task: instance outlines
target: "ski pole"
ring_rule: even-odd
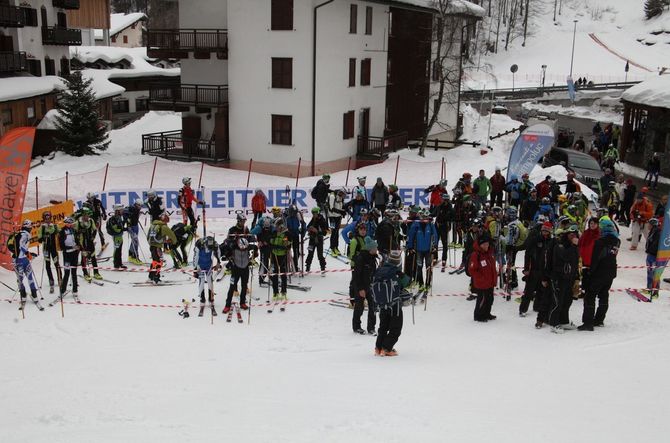
[[[254,267],[250,266],[251,270],[250,275],[251,278],[249,284],[249,289],[248,287],[249,293],[248,314],[248,325],[250,325],[250,321],[251,313],[253,298],[253,291]]]

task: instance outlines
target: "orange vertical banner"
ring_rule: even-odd
[[[0,265],[11,270],[11,255],[6,246],[7,240],[21,221],[30,167],[33,144],[35,136],[35,127],[20,127],[8,131],[0,140],[0,185],[2,189],[2,196],[0,200]]]

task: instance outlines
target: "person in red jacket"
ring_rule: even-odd
[[[587,228],[579,239],[578,248],[579,246],[579,254],[582,261],[582,294],[585,293],[587,287],[588,287],[590,279],[590,270],[593,250],[595,242],[600,236],[599,221],[597,217],[590,217]]]
[[[261,189],[256,189],[251,203],[254,216],[252,222],[252,230],[256,223],[265,213],[267,209],[266,202],[266,197]]]
[[[491,237],[485,232],[473,245],[473,251],[470,257],[468,267],[469,274],[472,279],[472,286],[477,295],[476,304],[474,310],[474,320],[480,322],[485,322],[496,319],[496,316],[491,314],[491,309],[493,302],[493,291],[497,281],[496,261],[494,256],[494,252],[491,246]]]
[[[490,201],[491,207],[497,206],[502,207],[503,205],[503,193],[506,184],[506,180],[504,176],[502,176],[500,168],[497,166],[494,175],[490,177],[491,186]]]
[[[181,180],[184,186],[179,190],[178,201],[182,214],[183,222],[186,226],[188,220],[194,228],[198,225],[197,224],[192,206],[193,202],[204,205],[203,201],[197,199],[193,190],[191,187],[191,177],[185,177]]]
[[[540,200],[545,197],[551,197],[551,176],[546,176],[545,180],[544,180],[536,185],[537,193],[538,191],[538,197]]]

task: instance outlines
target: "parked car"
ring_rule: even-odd
[[[592,188],[597,185],[598,181],[604,174],[597,161],[588,154],[570,149],[556,148],[552,148],[544,157],[542,163],[542,167],[548,167],[556,165],[563,165],[567,170],[575,173],[575,178],[582,183]]]
[[[502,103],[498,102],[492,108],[491,113],[496,114],[508,114],[509,111],[507,107]]]

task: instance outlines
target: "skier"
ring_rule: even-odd
[[[591,217],[588,221],[587,228],[580,237],[578,247],[579,245],[579,253],[582,264],[581,272],[582,278],[582,292],[585,294],[589,284],[591,274],[590,269],[592,260],[594,245],[596,241],[600,236],[599,225],[599,219],[596,217]]]
[[[442,244],[442,248],[441,264],[443,272],[446,265],[446,262],[449,250],[449,233],[451,229],[451,225],[454,220],[454,211],[449,198],[449,194],[442,194],[442,204],[437,208],[435,222],[436,229],[440,240]]]
[[[402,251],[394,250],[389,253],[387,258],[381,266],[375,271],[373,285],[373,292],[375,296],[375,303],[378,307],[380,322],[375,347],[375,356],[397,356],[398,354],[394,347],[397,342],[402,330],[403,320],[402,308],[404,299],[412,296],[404,290],[409,284],[410,278],[401,271]],[[382,297],[377,297],[377,292],[381,293]]]
[[[375,184],[372,189],[371,194],[371,202],[373,206],[377,209],[383,214],[385,211],[389,201],[389,190],[383,182],[382,178],[378,177]]]
[[[324,174],[321,179],[318,180],[315,186],[311,191],[311,196],[316,202],[319,207],[325,212],[327,209],[328,197],[331,192],[330,185],[330,174]]]
[[[518,180],[517,176],[513,174],[510,178],[509,182],[505,184],[505,189],[508,193],[509,205],[512,206],[518,207],[521,201],[521,185]]]
[[[274,232],[269,242],[271,250],[270,258],[271,268],[271,277],[273,292],[273,301],[287,300],[287,252],[290,246],[290,241],[287,234],[287,230],[283,220],[280,218],[275,220],[274,227]],[[279,279],[281,276],[281,289],[279,285]]]
[[[439,184],[430,186],[428,188],[424,189],[424,193],[430,193],[429,201],[431,214],[435,214],[436,208],[441,204],[442,200],[442,195],[446,192],[447,180],[440,180]]]
[[[437,246],[438,239],[437,232],[428,211],[424,209],[421,214],[421,219],[412,223],[407,239],[407,248],[416,254],[416,272],[413,276],[413,280],[419,285],[419,291],[424,293],[423,298],[425,298],[426,294],[430,289],[432,282],[432,272],[433,254]],[[425,284],[422,269],[425,262],[426,273]]]
[[[102,280],[102,276],[99,273],[95,251],[95,241],[97,230],[96,224],[91,218],[91,210],[84,206],[81,211],[81,215],[77,223],[75,230],[80,239],[78,243],[81,247],[82,255],[81,263],[84,279],[89,283],[92,279],[89,274],[88,269],[89,262],[93,269],[93,277],[97,280]]]
[[[504,176],[502,176],[500,167],[496,167],[494,175],[490,177],[491,189],[491,198],[490,202],[491,206],[498,206],[502,207],[503,203],[503,193],[505,189],[506,185],[506,181]]]
[[[357,184],[352,190],[352,197],[355,198],[358,194],[362,194],[366,202],[368,201],[368,197],[366,185],[366,176],[359,176],[361,177],[357,177],[358,186]]]
[[[515,268],[514,270],[517,252],[522,249],[527,237],[527,229],[518,218],[518,212],[515,207],[508,207],[506,215],[507,223],[503,230],[503,241],[505,249],[505,260],[507,267],[505,278],[508,288],[514,289],[518,286],[517,273]]]
[[[324,217],[320,213],[320,207],[315,207],[311,209],[312,217],[310,221],[307,225],[307,231],[309,239],[308,248],[308,253],[305,264],[306,272],[309,273],[315,250],[316,250],[322,274],[325,275],[326,261],[323,254],[324,237],[328,234],[329,230],[328,225]]]
[[[212,314],[215,315],[213,274],[220,269],[219,247],[213,236],[207,236],[207,238],[196,240],[194,251],[193,266],[198,279],[198,293],[200,296],[200,312],[202,312],[206,304],[205,289],[209,292],[207,298],[209,302]]]
[[[112,238],[114,246],[113,265],[115,270],[123,270],[127,269],[127,266],[123,265],[122,258],[123,234],[126,230],[123,214],[124,206],[120,204],[113,205],[114,215],[107,220],[106,227],[107,232]]]
[[[520,215],[520,219],[527,225],[533,220],[538,211],[540,206],[540,202],[538,199],[538,195],[537,190],[534,188],[530,190],[529,197],[522,202],[521,206]]]
[[[59,241],[60,247],[63,253],[63,261],[64,273],[59,290],[61,299],[63,298],[66,291],[70,274],[72,277],[72,294],[74,299],[78,302],[78,282],[77,271],[79,252],[81,248],[80,241],[80,237],[77,232],[75,221],[71,216],[64,219],[64,225],[59,234]]]
[[[644,235],[646,240],[648,236],[649,229],[646,222],[653,216],[653,206],[646,198],[643,193],[639,193],[635,202],[631,208],[630,213],[630,217],[632,225],[631,230],[632,235],[630,239],[631,243],[630,250],[636,250],[641,236]]]
[[[390,185],[389,186],[389,195],[390,201],[389,206],[399,210],[403,209],[404,206],[402,200],[398,194],[398,189],[397,185],[393,184],[392,184]]]
[[[173,231],[168,227],[169,215],[164,212],[159,219],[152,222],[147,235],[147,239],[149,243],[152,261],[148,278],[156,284],[160,284],[160,273],[162,266],[162,261],[165,245],[173,245],[177,243],[176,237]]]
[[[171,257],[175,268],[180,268],[185,267],[188,261],[188,253],[187,249],[194,237],[195,226],[189,224],[188,226],[181,222],[172,225],[171,229],[174,234],[176,239],[176,243],[166,245],[166,250]]]
[[[294,271],[299,269],[298,263],[301,255],[301,246],[305,236],[306,226],[301,212],[300,212],[295,204],[291,204],[288,208],[286,208],[284,217],[285,219],[289,237],[292,246],[291,253],[292,262],[289,263]]]
[[[635,196],[637,192],[636,186],[634,185],[633,180],[629,178],[625,182],[624,197],[621,204],[621,210],[619,211],[619,215],[620,219],[617,221],[625,226],[629,226],[631,222],[630,215],[630,210],[635,201]]]
[[[361,216],[361,213],[364,209],[366,214],[369,209],[369,204],[365,197],[365,193],[364,189],[358,188],[354,193],[354,199],[346,203],[343,208],[350,216],[354,222],[358,222]]]
[[[38,231],[38,241],[43,247],[44,266],[46,267],[47,276],[49,280],[50,293],[54,293],[54,287],[55,283],[51,268],[51,263],[53,262],[59,284],[62,280],[62,272],[59,261],[58,250],[58,238],[59,228],[52,220],[52,215],[50,211],[44,211],[43,218]]]
[[[383,259],[385,259],[392,250],[398,250],[400,247],[400,237],[399,214],[397,210],[393,209],[387,209],[382,220],[377,227],[375,231],[375,239],[378,244],[378,249]]]
[[[32,223],[30,220],[25,220],[22,224],[21,230],[9,237],[7,244],[7,248],[11,251],[15,273],[16,274],[18,287],[20,294],[20,309],[23,310],[25,306],[27,298],[26,288],[24,284],[24,278],[28,280],[31,293],[31,298],[40,311],[43,310],[37,295],[37,285],[32,267],[30,262],[31,258],[38,256],[28,250],[31,237]]]
[[[576,327],[569,319],[569,310],[573,300],[572,294],[574,283],[578,276],[579,253],[577,247],[579,239],[578,229],[575,225],[571,225],[566,229],[562,231],[554,246],[552,254],[552,265],[551,280],[553,298],[549,314],[549,323],[552,328],[552,332],[560,334],[568,330],[576,329]]]
[[[549,283],[549,266],[551,262],[551,255],[553,251],[553,241],[552,236],[553,226],[550,222],[545,221],[532,229],[527,238],[524,259],[523,273],[525,282],[524,290],[519,309],[519,316],[525,317],[531,301],[534,300],[534,308],[538,313],[536,324],[536,328],[541,328],[543,324],[549,320],[546,317],[548,297],[547,290]]]
[[[267,209],[267,200],[265,195],[261,189],[256,189],[253,197],[251,203],[252,206],[253,218],[251,227],[253,228],[256,224],[259,219],[263,217]]]
[[[148,211],[151,218],[151,222],[155,221],[160,219],[162,214],[165,212],[165,207],[163,203],[163,198],[158,196],[155,190],[149,189],[147,192],[147,199],[145,205],[148,207]]]
[[[223,312],[226,315],[231,309],[233,295],[237,292],[238,282],[240,282],[241,288],[239,293],[240,299],[240,309],[247,310],[246,296],[248,288],[250,269],[252,262],[257,256],[257,246],[249,242],[245,237],[240,237],[230,243],[231,247],[226,257],[232,263],[230,284]]]
[[[374,300],[370,288],[374,274],[376,270],[376,264],[378,248],[377,242],[371,238],[367,237],[364,244],[363,248],[356,257],[353,272],[352,279],[355,298],[352,322],[353,332],[364,335],[366,331],[361,326],[361,317],[364,311],[364,303],[367,299],[368,306],[367,331],[371,336],[375,334],[376,321]]]
[[[495,258],[491,246],[492,240],[488,234],[484,233],[474,244],[474,249],[469,259],[468,266],[468,273],[472,278],[473,288],[478,296],[474,310],[474,320],[478,322],[487,322],[490,320],[495,320],[496,316],[491,314],[491,309],[493,302],[493,290],[497,281],[497,275]]]
[[[589,282],[584,299],[584,309],[582,319],[583,324],[577,328],[582,331],[593,331],[593,326],[603,326],[608,307],[609,293],[612,283],[617,274],[617,256],[620,244],[619,235],[612,221],[607,217],[602,217],[599,222],[599,229],[601,237],[594,243]],[[598,309],[595,309],[595,297],[598,297]]]
[[[548,175],[547,175],[544,180],[537,184],[536,188],[538,194],[538,198],[542,199],[546,197],[550,197],[551,193],[551,183],[552,177]]]
[[[340,227],[342,222],[342,220],[346,213],[343,208],[344,204],[344,199],[346,195],[346,190],[343,187],[336,192],[330,194],[329,201],[329,222],[331,231],[330,240],[330,255],[337,256],[341,255],[339,248]]]
[[[259,281],[260,285],[264,284],[266,275],[268,272],[270,264],[271,246],[270,242],[274,233],[273,219],[267,216],[265,216],[258,221],[255,227],[251,230],[251,234],[254,235],[257,240],[260,256]]]
[[[144,264],[139,257],[139,218],[141,214],[141,208],[143,204],[142,200],[136,199],[133,204],[127,207],[124,212],[124,218],[130,238],[129,255],[128,262],[138,265]]]
[[[87,203],[89,203],[89,206],[92,211],[92,217],[96,227],[97,232],[100,238],[101,244],[101,250],[103,250],[107,247],[102,229],[102,221],[107,219],[107,215],[106,210],[101,201],[95,193],[89,192],[87,194]]]
[[[658,266],[663,266],[657,262],[657,255],[662,228],[657,218],[651,218],[648,223],[650,227],[650,231],[647,238],[645,246],[646,260],[646,270],[647,274],[646,287],[650,298],[658,298],[658,288],[654,283],[654,273],[657,267]]]
[[[197,221],[194,214],[192,206],[193,202],[204,206],[204,201],[198,199],[191,187],[191,177],[185,177],[181,180],[184,186],[179,190],[178,199],[179,204],[182,214],[183,223],[187,225],[187,221],[196,228],[197,226]]]

